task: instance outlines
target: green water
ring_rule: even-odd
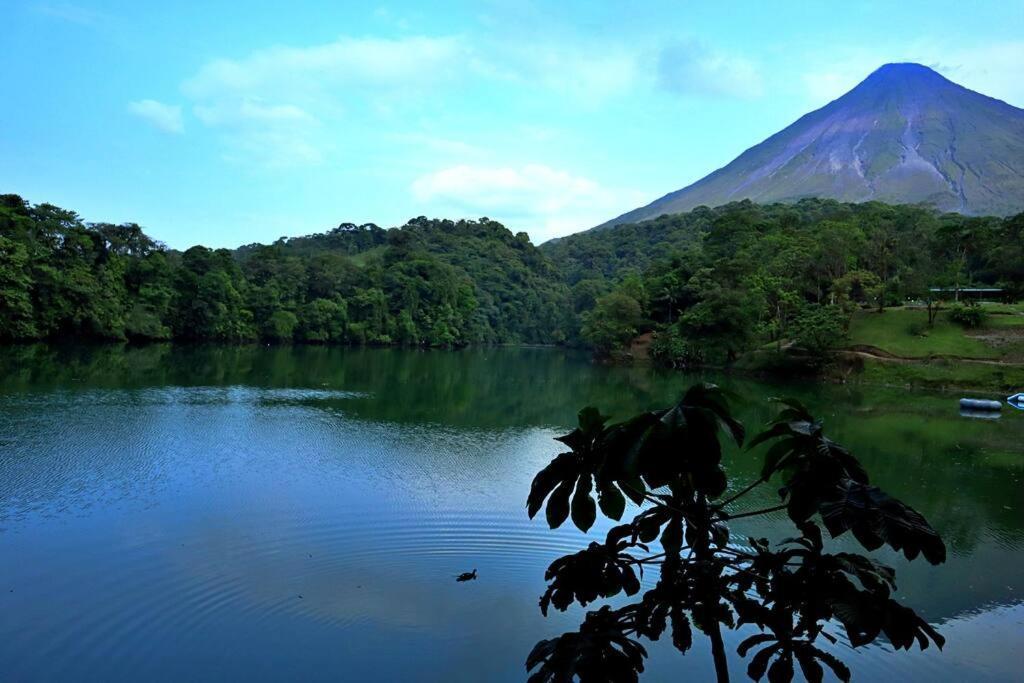
[[[586,545],[587,537],[570,528],[553,532],[527,519],[523,505],[532,474],[559,450],[552,438],[571,426],[578,408],[590,403],[617,417],[669,403],[692,380],[715,380],[745,397],[737,412],[752,431],[772,415],[771,395],[797,395],[824,419],[828,432],[863,460],[875,483],[919,509],[946,539],[950,561],[938,568],[880,553],[898,569],[899,596],[939,628],[949,641],[943,653],[890,653],[883,644],[854,652],[840,643],[835,650],[862,680],[1013,680],[1020,670],[1024,628],[1024,515],[1022,511],[1024,413],[1007,408],[997,421],[960,417],[955,396],[877,388],[761,382],[722,376],[684,376],[646,368],[594,366],[582,355],[547,349],[478,349],[461,351],[359,350],[311,347],[9,347],[0,349],[0,658],[9,680],[523,680],[525,655],[536,640],[574,627],[579,610],[543,619],[535,606],[549,561]],[[652,648],[647,681],[703,679],[711,673],[706,647],[682,657],[659,643]],[[760,454],[734,450],[727,455],[728,471],[738,484],[756,477]],[[780,538],[789,532],[784,517],[744,525],[740,532]],[[455,585],[452,574],[478,568],[479,581]],[[734,656],[737,681],[746,666]]]

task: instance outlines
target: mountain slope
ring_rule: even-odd
[[[927,67],[915,64],[888,64],[878,69],[852,90],[824,107],[806,115],[782,131],[744,152],[731,163],[689,186],[603,224],[601,228],[653,218],[661,214],[683,212],[701,205],[716,206],[745,198],[761,203],[794,201],[804,197],[817,196],[851,202],[877,200],[892,203],[927,203],[941,210],[978,215],[1008,215],[1024,210],[1024,110],[955,84]]]

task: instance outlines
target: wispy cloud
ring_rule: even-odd
[[[278,46],[252,52],[243,58],[212,60],[182,84],[182,91],[193,103],[193,112],[203,124],[220,131],[228,149],[224,157],[245,163],[254,162],[270,168],[323,162],[328,124],[341,125],[339,120],[349,106],[367,107],[379,114],[388,110],[391,98],[402,99],[424,93],[442,83],[458,77],[473,57],[461,40],[451,37],[414,37],[394,39],[342,37],[330,43],[301,47]]]
[[[656,74],[658,85],[668,91],[684,95],[706,95],[745,98],[760,97],[763,93],[763,80],[757,65],[747,58],[714,50],[696,41],[684,41],[668,44],[659,50],[656,61]]]
[[[150,99],[130,102],[128,106],[129,111],[145,120],[157,128],[167,133],[180,134],[184,132],[184,126],[181,106],[170,105]]]
[[[478,105],[475,87],[509,87],[520,91],[545,90],[544,95],[574,107],[593,107],[614,98],[631,97],[642,91],[752,98],[761,93],[761,77],[754,63],[738,56],[721,53],[694,42],[675,43],[657,51],[644,46],[580,40],[489,40],[480,36],[419,36],[392,38],[342,36],[332,42],[307,46],[276,46],[254,51],[242,57],[213,59],[182,83],[182,93],[191,100],[194,114],[205,125],[220,131],[222,140],[233,148],[227,156],[240,159],[255,150],[257,163],[270,166],[322,161],[324,155],[310,153],[334,132],[358,119],[382,121],[407,117],[409,107],[421,107],[429,115],[440,101],[448,108]]]
[[[33,6],[35,10],[41,14],[57,19],[85,26],[92,26],[98,23],[101,17],[99,13],[93,10],[69,3],[39,3]]]
[[[491,77],[515,82],[519,85],[550,90],[553,97],[568,98],[585,105],[599,104],[613,97],[626,95],[644,82],[642,51],[635,48],[624,48],[609,44],[577,43],[520,43],[491,46],[477,61],[477,69]]]
[[[508,223],[511,228],[529,231],[534,241],[543,241],[572,231],[590,227],[641,202],[643,196],[635,191],[606,187],[593,180],[541,164],[528,164],[520,166],[478,166],[462,164],[443,168],[421,176],[412,183],[411,190],[417,201],[438,211],[472,216],[487,215]]]
[[[396,39],[342,37],[330,43],[305,47],[275,47],[256,51],[241,59],[218,59],[203,66],[196,75],[186,81],[182,89],[188,96],[199,99],[239,96],[251,97],[255,94],[291,95],[297,97],[308,97],[323,94],[337,87],[404,87],[416,84],[426,87],[457,72],[467,56],[466,49],[458,39],[450,37],[415,37]]]

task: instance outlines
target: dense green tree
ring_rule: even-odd
[[[998,286],[1017,297],[1024,289],[1024,254],[1021,237],[1024,215],[1004,219],[942,214],[917,206],[892,206],[876,202],[845,204],[829,200],[806,199],[794,204],[758,205],[746,200],[714,209],[702,207],[685,214],[669,215],[637,224],[585,232],[550,242],[542,248],[573,287],[574,309],[584,321],[598,312],[595,282],[603,285],[602,293],[621,291],[641,303],[641,320],[636,332],[657,331],[654,355],[666,358],[674,351],[684,355],[669,361],[673,364],[688,364],[699,358],[716,363],[774,341],[778,350],[793,343],[815,346],[830,338],[839,344],[849,315],[859,306],[884,307],[916,302],[934,312],[938,310],[932,287]],[[803,318],[801,330],[794,329],[796,318]],[[833,305],[841,308],[818,311],[814,308]],[[811,329],[824,333],[807,335]]]
[[[31,278],[28,271],[28,254],[25,246],[0,235],[0,339],[17,340],[34,338],[38,333],[34,319],[31,295]]]
[[[846,337],[849,318],[838,306],[828,305],[824,306],[805,306],[796,316],[793,321],[793,339],[798,348],[814,356],[820,356],[837,347]]]
[[[300,311],[298,333],[300,341],[319,343],[340,343],[346,341],[347,308],[344,302],[329,299],[317,298],[304,305]]]
[[[48,204],[31,205],[16,195],[0,195],[0,339],[13,340],[39,338],[289,342],[450,346],[474,343],[582,343],[608,354],[624,348],[637,333],[657,332],[659,355],[674,349],[684,356],[670,362],[721,362],[772,341],[780,348],[808,338],[795,321],[827,323],[837,311],[815,312],[814,307],[837,305],[845,316],[858,306],[883,307],[916,299],[937,310],[931,287],[998,286],[1014,297],[1024,293],[1024,215],[1003,219],[941,215],[920,207],[805,200],[789,205],[760,206],[748,201],[575,235],[534,247],[525,233],[514,234],[491,219],[450,221],[417,217],[398,229],[344,223],[328,232],[227,250],[194,247],[180,254],[153,240],[136,224],[84,223],[76,213]]]
[[[233,342],[251,340],[257,336],[252,312],[244,307],[245,300],[240,288],[244,290],[244,282],[241,271],[227,250],[212,250],[199,246],[188,249],[182,256],[182,264],[177,273],[174,308],[175,314],[173,328],[176,337],[191,340],[208,340]]]
[[[633,297],[623,292],[616,291],[599,298],[594,309],[584,315],[582,329],[583,336],[598,352],[606,354],[623,346],[636,335],[642,320],[642,310],[639,302]]]

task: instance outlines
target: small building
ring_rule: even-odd
[[[958,301],[962,299],[977,301],[989,299],[998,299],[1002,298],[1004,291],[1002,288],[937,287],[936,287],[930,287],[929,292],[937,298],[945,298],[952,294],[953,301]]]

